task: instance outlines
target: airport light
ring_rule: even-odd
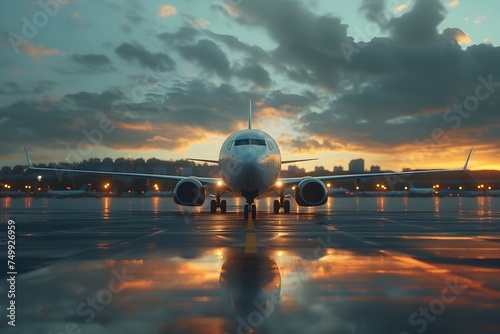
[[[219,180],[218,182],[217,180],[217,186],[221,187],[223,183],[221,183],[223,182]]]
[[[459,186],[459,190],[462,190],[464,188],[461,186]]]
[[[356,190],[359,190],[361,188],[358,186],[356,186]]]
[[[292,187],[293,192],[296,188],[296,186],[292,186]]]
[[[39,182],[42,180],[42,176],[40,175],[39,175],[36,177]]]
[[[328,183],[325,185],[329,188],[332,186],[330,185],[332,184]]]
[[[491,190],[493,188],[490,186],[488,186],[488,190]]]
[[[279,187],[281,187],[283,185],[282,181],[277,181],[276,185]]]
[[[404,190],[408,190],[408,187],[406,186],[405,185]]]

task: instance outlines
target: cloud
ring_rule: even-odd
[[[20,84],[10,81],[0,83],[0,95],[16,96],[20,96],[32,94],[44,94],[50,91],[56,86],[55,82],[47,80],[42,80]]]
[[[412,9],[408,12],[404,14],[399,18],[392,19],[390,26],[393,38],[400,43],[404,43],[408,45],[427,44],[434,44],[438,35],[436,30],[437,26],[445,19],[444,13],[445,7],[437,0],[419,0],[421,1],[416,1]]]
[[[75,54],[70,56],[70,60],[78,64],[83,66],[83,72],[90,73],[97,72],[101,73],[102,72],[112,71],[116,70],[112,66],[112,62],[107,56],[99,54],[83,54],[79,55]]]
[[[210,21],[206,19],[202,18],[198,18],[190,21],[191,24],[196,28],[204,28],[210,24]]]
[[[263,87],[267,87],[271,85],[271,81],[269,72],[260,65],[252,62],[246,64],[241,68],[236,71],[236,75],[241,78],[250,80],[259,86]]]
[[[407,1],[409,2],[399,4],[394,7],[394,12],[397,13],[401,12],[405,10],[410,6],[411,2],[411,0]]]
[[[202,39],[197,42],[197,44],[178,47],[179,52],[185,59],[194,61],[210,73],[215,73],[223,78],[228,78],[230,75],[230,65],[225,53],[213,41],[206,39]]]
[[[443,36],[459,44],[470,44],[473,42],[470,38],[466,33],[461,30],[457,28],[446,28],[442,33]]]
[[[270,2],[258,0],[242,2],[239,7],[241,13],[236,19],[239,23],[266,29],[271,39],[275,41],[278,45],[272,52],[274,66],[282,73],[293,79],[302,83],[319,84],[332,88],[338,87],[342,80],[339,76],[341,68],[348,66],[340,45],[344,43],[352,43],[353,39],[347,36],[347,25],[341,23],[340,19],[328,15],[317,16],[310,12],[303,4],[292,1],[276,1]],[[240,47],[236,41],[232,40],[235,46]]]
[[[28,55],[31,59],[37,62],[41,62],[41,56],[47,56],[60,55],[61,53],[59,50],[54,48],[52,49],[47,48],[43,45],[38,45],[31,43],[23,43],[19,47],[21,51]]]
[[[252,99],[257,100],[257,95],[239,91],[227,84],[213,85],[200,80],[180,82],[168,88],[168,100],[151,102],[145,94],[143,102],[134,102],[119,90],[111,89],[98,94],[84,91],[72,94],[68,94],[56,99],[23,99],[0,108],[0,113],[4,119],[0,124],[0,150],[7,155],[17,152],[22,143],[32,143],[31,146],[38,146],[40,152],[55,150],[67,151],[67,146],[75,149],[79,142],[88,139],[82,131],[91,131],[99,128],[101,119],[106,116],[115,128],[112,132],[104,135],[101,145],[109,148],[123,150],[127,149],[142,150],[163,149],[175,151],[180,150],[207,139],[211,135],[220,135],[240,129],[246,118],[246,113],[235,114],[234,110],[246,110],[248,101]],[[8,84],[0,87],[8,93],[19,92],[20,88],[14,84]],[[93,151],[92,156],[97,155],[98,151]]]
[[[480,23],[488,17],[486,16],[477,16],[474,20],[474,22],[473,20],[474,24],[478,24]]]
[[[364,13],[367,20],[372,21],[379,23],[386,23],[384,22],[380,22],[380,18],[381,18],[379,14],[383,12],[385,9],[385,1],[383,0],[362,0],[362,3],[360,7],[360,12]],[[384,20],[385,22],[385,17]]]
[[[166,54],[162,53],[153,53],[149,51],[142,46],[135,43],[133,44],[125,42],[115,48],[115,52],[123,59],[130,62],[139,64],[140,66],[151,69],[161,71],[169,71],[175,69],[175,63],[173,59]]]
[[[474,45],[464,50],[457,44],[469,42],[467,35],[458,29],[446,29],[440,34],[436,27],[444,20],[445,8],[438,0],[418,0],[408,12],[387,22],[391,34],[387,37],[377,37],[366,43],[357,43],[347,34],[342,22],[338,19],[324,15],[315,15],[298,3],[291,1],[277,1],[270,4],[265,1],[242,2],[239,7],[240,13],[235,19],[240,24],[265,28],[277,46],[274,50],[266,51],[268,63],[276,69],[282,69],[295,83],[317,87],[316,106],[302,108],[300,120],[295,123],[294,130],[302,135],[286,139],[287,145],[303,150],[319,149],[324,142],[325,146],[336,147],[340,144],[359,149],[376,147],[382,151],[396,147],[415,149],[418,141],[430,140],[435,129],[441,128],[449,140],[442,140],[439,144],[441,148],[468,145],[478,137],[477,133],[493,135],[500,118],[494,111],[500,104],[500,88],[495,87],[487,101],[481,102],[469,117],[461,119],[461,123],[449,119],[451,109],[455,103],[463,103],[469,96],[473,96],[479,83],[478,77],[487,78],[491,73],[493,82],[500,82],[500,62],[500,48],[489,45]],[[231,37],[211,35],[233,49],[248,53],[253,49]],[[342,43],[346,43],[356,50],[348,60],[339,50]],[[381,2],[366,1],[365,8],[380,9]],[[301,146],[300,140],[308,136],[314,138]],[[488,137],[492,144],[500,139],[500,131],[495,139]],[[288,22],[298,22],[292,28]]]
[[[451,1],[450,3],[448,3],[447,7],[452,8],[456,7],[460,4],[459,1],[460,0],[455,0]]]
[[[159,34],[158,37],[159,39],[168,44],[179,44],[177,43],[183,44],[187,42],[192,42],[200,34],[199,30],[191,26],[182,26],[177,32],[173,33],[164,32]]]
[[[177,14],[177,10],[174,6],[170,5],[164,5],[160,7],[158,11],[157,16],[161,18],[172,16]]]

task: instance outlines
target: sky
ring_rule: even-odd
[[[218,159],[220,145],[230,133],[245,128],[250,99],[253,107],[253,127],[268,133],[277,140],[284,160],[315,157],[320,160],[300,164],[309,171],[319,164],[330,170],[338,164],[346,168],[351,159],[364,158],[366,168],[378,164],[383,170],[462,167],[470,147],[475,147],[470,169],[500,169],[500,37],[498,33],[500,2],[493,0],[352,0],[180,0],[176,1],[100,0],[0,1],[0,165],[26,164],[22,147],[26,145],[34,162],[76,162],[91,158],[117,157],[173,159],[191,158]]]

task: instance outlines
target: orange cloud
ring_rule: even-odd
[[[165,17],[172,16],[177,14],[177,10],[174,6],[170,5],[164,5],[162,6],[161,6],[158,12],[157,16],[162,18]]]
[[[62,53],[57,49],[50,49],[46,48],[42,45],[38,45],[30,43],[25,43],[20,46],[20,49],[26,54],[33,60],[37,62],[41,62],[41,56],[58,55]]]
[[[408,8],[411,2],[411,0],[405,3],[400,4],[395,7],[394,10],[395,13],[398,13]]]
[[[452,0],[454,1],[450,2],[447,6],[450,8],[457,7],[459,4],[459,0]]]

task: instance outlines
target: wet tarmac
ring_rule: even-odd
[[[272,199],[260,199],[257,220],[242,220],[242,202],[238,199],[229,199],[227,214],[209,214],[207,208],[183,208],[176,206],[170,198],[1,199],[2,249],[6,249],[8,219],[14,220],[16,227],[16,327],[9,326],[5,314],[0,325],[1,333],[297,333],[405,334],[410,333],[500,333],[500,198],[331,198],[325,207],[297,209],[293,204],[291,214],[270,214]],[[6,314],[8,287],[5,283],[7,268],[2,271],[1,308]]]

